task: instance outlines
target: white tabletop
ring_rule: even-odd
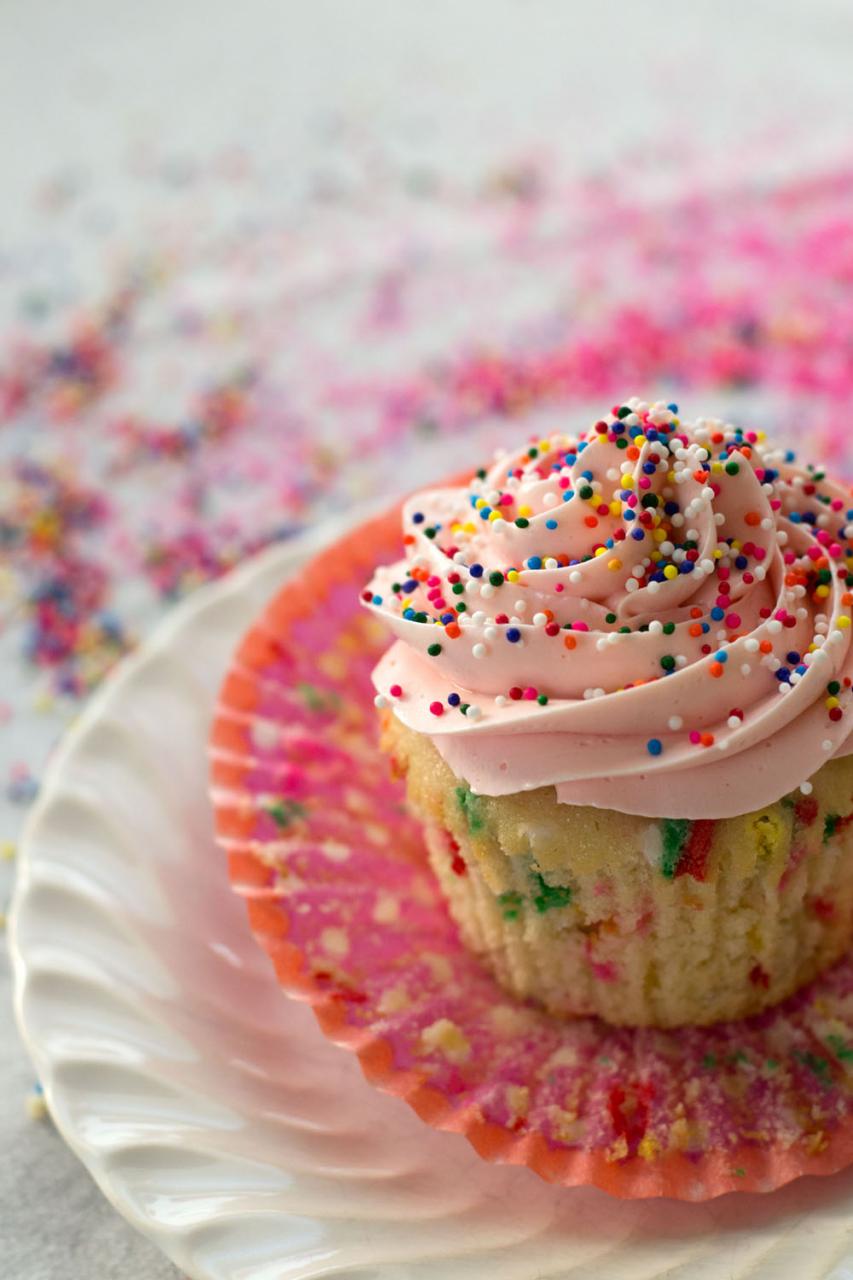
[[[745,133],[775,130],[776,144],[761,157],[770,171],[818,165],[842,147],[853,103],[853,10],[845,0],[714,0],[581,3],[573,0],[280,0],[151,0],[141,5],[124,0],[6,0],[0,11],[0,119],[4,120],[0,213],[0,252],[8,271],[0,280],[0,324],[6,333],[16,318],[13,279],[72,279],[82,298],[103,292],[102,235],[119,233],[128,246],[170,208],[168,190],[138,180],[148,156],[166,157],[178,187],[184,170],[219,148],[249,149],[257,172],[268,174],[278,207],[318,178],[318,129],[350,131],[361,150],[472,183],[512,156],[534,151],[579,174],[619,165],[629,182],[632,156],[657,143],[683,148],[711,179]],[[98,1276],[162,1280],[177,1274],[113,1212],[51,1127],[28,1117],[26,1103],[34,1078],[11,1025],[8,964],[0,957],[0,1270],[16,1280],[89,1280]],[[37,705],[41,678],[20,660],[15,618],[0,636],[0,694],[14,702],[16,715],[0,728],[0,841],[15,843],[26,809],[4,780],[21,760],[38,776],[51,743],[74,708]],[[240,192],[248,216],[263,218],[269,191],[258,179]],[[13,445],[0,443],[0,466],[40,445],[17,435]],[[143,636],[163,610],[139,607],[136,630]],[[0,902],[9,894],[13,864],[0,864]],[[77,188],[85,195],[68,209],[67,193]]]

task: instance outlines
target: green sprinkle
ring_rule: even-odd
[[[661,823],[661,830],[663,849],[661,864],[661,871],[664,877],[668,879],[674,878],[681,852],[690,831],[692,825],[690,821],[685,819],[664,819]]]
[[[286,830],[294,820],[305,817],[306,813],[305,807],[295,800],[276,800],[272,805],[265,806],[265,810],[274,821],[279,830]]]
[[[611,612],[606,615],[605,620],[606,624],[614,624],[617,620],[617,615]]]
[[[536,872],[534,876],[537,892],[533,899],[535,908],[538,913],[542,914],[552,909],[565,907],[571,903],[572,891],[570,887],[564,886],[551,886]]]
[[[502,909],[502,914],[504,919],[511,920],[517,919],[524,901],[522,895],[515,891],[510,891],[499,895],[498,902]]]
[[[333,708],[337,702],[336,695],[325,693],[309,682],[299,682],[296,687],[298,692],[308,709],[313,712],[322,712]]]
[[[676,665],[675,657],[671,655],[665,655],[661,657],[660,662],[661,667],[666,671],[671,671],[675,669]]]
[[[475,833],[483,829],[486,825],[483,799],[473,794],[467,785],[461,785],[455,789],[457,801],[465,816],[469,831]]]
[[[519,517],[514,522],[517,528],[527,528],[529,525],[529,520],[523,517]]]
[[[424,535],[430,539],[434,539],[438,531],[436,528],[429,527],[424,529]]]
[[[465,586],[462,582],[452,584],[452,593],[458,595],[463,593],[465,589]]]
[[[433,643],[428,646],[427,652],[429,656],[438,656],[442,651],[442,646],[438,643]]]
[[[728,475],[735,475],[739,474],[740,468],[738,462],[731,461],[726,464],[725,470]]]
[[[499,571],[494,571],[489,574],[489,583],[497,588],[502,585],[504,581],[504,575]]]
[[[841,816],[833,813],[826,816],[824,827],[823,843],[826,844],[835,834]]]
[[[746,1172],[744,1168],[740,1167],[736,1167],[730,1171],[732,1176],[740,1179],[746,1177]]]
[[[707,1053],[703,1056],[701,1065],[707,1069],[714,1069],[717,1065],[717,1057],[712,1053]]]
[[[832,1034],[827,1037],[827,1044],[839,1061],[849,1061],[853,1060],[853,1050],[840,1035]]]
[[[664,635],[673,635],[676,629],[675,623],[671,622],[666,622],[663,626],[662,630]]]
[[[468,607],[465,602],[459,602],[455,607],[456,613],[461,613],[466,612]]]
[[[832,696],[837,696],[841,691],[841,685],[838,681],[832,680],[827,686],[827,692]]]
[[[579,490],[579,497],[584,500],[588,500],[594,497],[594,491],[590,485],[582,485]]]
[[[831,1081],[831,1069],[829,1061],[825,1058],[819,1056],[810,1051],[805,1053],[796,1050],[793,1056],[803,1065],[823,1084],[828,1085]]]
[[[539,694],[536,699],[538,704],[543,706],[548,704],[548,699],[547,695]]]

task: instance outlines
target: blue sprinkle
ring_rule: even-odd
[[[668,403],[667,408],[674,414],[678,414],[678,405],[675,403]]]
[[[659,739],[653,738],[647,742],[647,750],[650,755],[656,757],[661,755],[663,751],[663,744]]]
[[[742,570],[747,568],[749,562],[747,557],[743,555],[739,555],[736,557],[735,564],[736,568]]]
[[[724,650],[719,650],[714,656],[717,661],[721,663],[726,663],[728,660],[728,653]]]
[[[469,572],[472,577],[477,578],[483,577],[484,569],[480,563],[473,563],[469,568]]]
[[[531,569],[537,570],[542,567],[542,561],[540,557],[536,556],[531,556],[527,562],[527,567]]]
[[[415,611],[412,607],[408,607],[404,610],[402,615],[404,619],[410,620],[415,617]]]
[[[481,519],[486,520],[489,518],[492,509],[488,507],[483,507],[485,508],[481,508],[479,513]]]
[[[459,694],[455,692],[452,693],[447,696],[447,703],[451,706],[455,707],[459,705],[461,701],[461,698]]]
[[[381,605],[383,601],[382,597],[379,595],[373,595],[372,600],[373,605]]]
[[[679,572],[682,574],[688,574],[694,571],[695,566],[694,562],[685,560],[679,565]]]
[[[518,642],[521,638],[521,633],[519,629],[514,627],[509,627],[505,634],[508,641],[512,643]]]
[[[716,605],[711,611],[710,615],[713,620],[719,621],[725,618],[725,610]]]
[[[782,667],[775,672],[776,679],[781,683],[790,683],[790,679],[791,671],[786,667]]]
[[[632,529],[631,536],[635,541],[642,541],[645,537],[645,531],[641,528]]]
[[[412,520],[414,524],[419,524],[424,522],[425,518],[424,514],[420,512],[417,512],[412,515]]]
[[[418,584],[416,580],[412,579],[409,579],[403,584],[402,589],[404,593],[408,594],[415,590]]]
[[[546,526],[549,530],[553,530],[558,528],[558,524],[556,520],[550,519],[545,522]]]

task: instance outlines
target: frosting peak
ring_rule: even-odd
[[[399,638],[373,674],[377,690],[407,726],[430,735],[449,765],[478,792],[495,795],[554,783],[562,800],[654,816],[723,817],[763,807],[805,782],[830,757],[848,752],[853,587],[853,493],[768,442],[763,434],[707,418],[685,423],[674,406],[630,400],[578,436],[556,434],[499,457],[464,488],[434,489],[407,501],[403,511],[406,560],[378,571],[363,597]]]

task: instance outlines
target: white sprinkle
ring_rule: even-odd
[[[514,602],[514,608],[517,614],[524,614],[528,608],[527,601],[523,600],[518,600]]]
[[[389,707],[389,701],[383,694],[377,694],[374,699],[374,706],[378,709],[383,709]]]
[[[472,655],[474,658],[481,659],[486,657],[487,653],[486,645],[482,643],[476,643],[472,648]]]
[[[737,729],[741,727],[741,721],[739,717],[733,715],[728,718],[727,723],[728,727],[732,729]]]
[[[548,622],[548,618],[546,614],[542,613],[536,613],[533,618],[533,625],[544,625]]]
[[[775,635],[781,633],[784,624],[778,619],[773,619],[767,623],[767,628],[768,632]]]
[[[489,599],[493,597],[496,589],[491,583],[485,583],[480,588],[480,596],[485,599]]]
[[[580,571],[576,569],[569,575],[569,579],[572,584],[577,584],[581,583],[583,579],[583,575]]]
[[[683,720],[681,716],[671,716],[668,722],[669,729],[676,732],[683,728]]]
[[[744,647],[747,652],[754,653],[758,652],[760,647],[760,642],[752,636],[745,641]]]
[[[834,746],[832,741],[827,739],[823,741],[821,745],[824,752],[829,752],[833,750]]]
[[[807,781],[801,785],[800,789],[802,793],[807,796],[813,793],[813,786],[811,782]]]
[[[493,625],[489,625],[484,628],[483,635],[484,640],[487,642],[493,641],[497,636],[497,628]]]
[[[480,707],[472,704],[467,709],[465,713],[466,718],[475,721],[482,717],[482,711]]]
[[[748,677],[752,672],[752,666],[747,663],[743,663],[740,668],[741,675],[744,677]]]
[[[501,694],[496,696],[494,700],[496,706],[500,707],[504,707],[508,704],[508,700],[506,696]]]
[[[544,508],[551,508],[555,506],[559,500],[557,495],[552,492],[547,492],[542,499]]]

